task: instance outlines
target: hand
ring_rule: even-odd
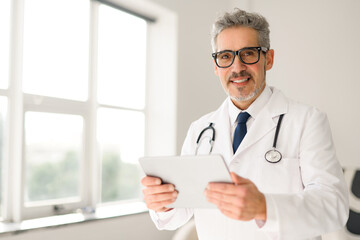
[[[234,183],[209,183],[205,191],[205,196],[207,197],[208,201],[216,205],[221,212],[225,215],[231,218],[238,220],[242,220],[246,221],[254,219],[266,221],[266,205],[265,196],[257,188],[254,183],[247,179],[241,177],[237,175],[233,172],[231,172],[231,177]]]
[[[165,212],[171,210],[171,208],[166,208],[166,206],[172,203],[176,200],[178,192],[175,190],[175,186],[171,184],[162,184],[162,182],[160,178],[145,176],[141,181],[142,185],[146,187],[143,189],[144,199],[146,204],[148,208],[157,212]]]

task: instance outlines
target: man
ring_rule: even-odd
[[[233,184],[221,183],[209,183],[204,193],[209,201],[217,206],[217,209],[170,209],[165,206],[175,201],[178,194],[172,184],[161,184],[161,178],[147,177],[142,179],[144,198],[154,222],[159,229],[175,229],[183,225],[194,215],[199,239],[310,239],[321,239],[322,234],[340,229],[346,222],[348,215],[348,207],[347,190],[340,165],[337,160],[326,115],[314,108],[291,101],[276,89],[266,85],[266,71],[272,69],[274,58],[274,50],[270,49],[269,28],[266,19],[260,15],[236,9],[234,12],[225,14],[214,23],[212,35],[213,55],[215,72],[228,96],[219,109],[202,117],[191,125],[182,150],[183,155],[195,155],[196,141],[199,134],[211,121],[216,131],[216,140],[214,144],[212,154],[222,154],[231,172]],[[273,160],[264,157],[265,153],[272,147],[277,126],[282,114],[283,118],[276,143],[276,147],[283,157],[275,155]],[[209,154],[201,146],[198,154]]]

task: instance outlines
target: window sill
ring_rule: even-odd
[[[78,223],[83,223],[85,222],[112,218],[141,213],[148,211],[145,204],[142,202],[133,202],[131,203],[121,204],[117,205],[107,206],[98,207],[95,213],[75,213],[48,217],[28,220],[23,221],[20,223],[8,223],[4,222],[0,223],[0,235],[4,234],[19,233],[25,231],[42,228],[54,227],[61,226]]]

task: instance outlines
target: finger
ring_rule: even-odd
[[[218,192],[223,194],[234,195],[244,196],[246,194],[247,190],[247,185],[237,185],[226,183],[209,183],[207,187],[208,192],[209,191]]]
[[[245,184],[249,182],[249,180],[245,178],[241,177],[235,173],[234,172],[230,172],[230,173],[232,180],[236,185]]]
[[[207,200],[212,203],[216,205],[219,209],[221,211],[227,216],[235,219],[242,220],[249,220],[254,218],[257,219],[266,220],[266,206],[265,197],[259,198],[255,196],[250,199],[234,196],[225,195],[221,196],[222,195],[216,192],[214,193],[208,193]]]
[[[164,184],[162,185],[150,186],[146,188],[143,189],[143,194],[146,195],[162,193],[170,192],[174,192],[175,190],[175,186],[171,184]]]
[[[165,207],[175,202],[177,200],[175,199],[170,199],[168,200],[159,202],[155,202],[147,204],[147,206],[148,208],[157,212],[163,212],[171,210],[171,208],[169,208]]]
[[[221,212],[226,216],[233,219],[238,220],[247,221],[253,219],[253,216],[248,214],[244,212],[236,212],[229,210],[231,211],[224,209],[220,209]]]
[[[155,194],[147,195],[144,198],[145,202],[148,203],[158,202],[167,201],[172,199],[176,199],[178,194],[175,190],[174,192],[168,193]]]
[[[254,206],[235,207],[232,205],[228,204],[224,204],[219,207],[218,207],[221,212],[227,216],[238,220],[250,220],[256,218],[257,208],[254,208]]]
[[[154,210],[157,212],[166,212],[171,210],[174,208],[170,208],[164,207],[158,210]]]
[[[248,215],[245,210],[247,210],[243,207],[236,206],[231,203],[222,201],[215,198],[208,198],[208,201],[216,205],[219,210],[225,215],[228,217],[239,220],[249,220],[253,218],[253,215]]]
[[[219,201],[219,200],[215,198],[207,197],[207,201],[215,205],[219,208],[220,204],[221,206],[221,201]]]
[[[227,204],[239,207],[245,206],[244,205],[245,200],[244,199],[240,197],[235,195],[231,195],[223,194],[219,192],[210,191],[206,191],[205,194],[206,198],[217,202],[216,206],[217,205]]]
[[[145,176],[145,177],[141,179],[141,184],[146,187],[149,186],[160,185],[162,183],[161,179],[157,177]]]

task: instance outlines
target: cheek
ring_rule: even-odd
[[[262,79],[264,75],[265,70],[263,66],[261,65],[255,65],[257,66],[253,66],[253,68],[249,69],[248,72],[253,76],[256,81],[262,81]]]
[[[228,72],[228,69],[226,69],[218,68],[216,72],[218,77],[219,77],[221,81],[226,81],[228,74],[229,70]]]

